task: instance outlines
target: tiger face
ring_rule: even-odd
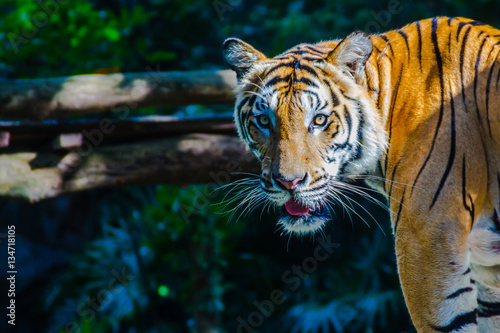
[[[234,116],[238,133],[246,145],[262,162],[262,170],[259,183],[262,193],[269,202],[282,209],[278,223],[286,233],[307,234],[320,230],[330,218],[329,212],[332,205],[343,198],[344,181],[353,176],[373,171],[386,145],[387,140],[381,117],[366,89],[365,64],[372,51],[371,37],[363,33],[353,33],[344,40],[333,44],[300,45],[274,58],[269,58],[249,45],[238,39],[227,39],[224,44],[224,54],[226,62],[237,73],[238,85]]]

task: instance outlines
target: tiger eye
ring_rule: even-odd
[[[257,122],[263,127],[268,127],[270,122],[269,116],[261,115],[257,117]]]
[[[313,121],[314,125],[318,126],[322,126],[326,124],[327,118],[325,115],[320,115],[322,114],[315,116]]]

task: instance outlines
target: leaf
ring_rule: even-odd
[[[120,33],[117,29],[109,27],[106,27],[103,31],[104,35],[111,41],[114,42],[118,41],[120,38]]]

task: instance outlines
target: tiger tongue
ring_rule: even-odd
[[[295,199],[293,198],[292,198],[285,203],[285,207],[287,211],[290,215],[303,215],[308,214],[310,209],[309,206],[305,206],[303,205]]]

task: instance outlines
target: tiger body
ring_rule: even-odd
[[[387,196],[394,235],[399,274],[406,302],[417,332],[500,332],[500,155],[500,30],[469,19],[441,17],[414,22],[400,29],[377,35],[354,33],[344,39],[311,44],[301,44],[273,58],[268,58],[248,44],[235,39],[225,41],[225,61],[237,72],[239,85],[235,110],[235,117],[239,135],[262,162],[261,189],[271,203],[285,208],[279,222],[284,231],[300,234],[316,232],[331,218],[325,211],[346,187],[344,181],[358,176],[367,178],[369,184]]]

